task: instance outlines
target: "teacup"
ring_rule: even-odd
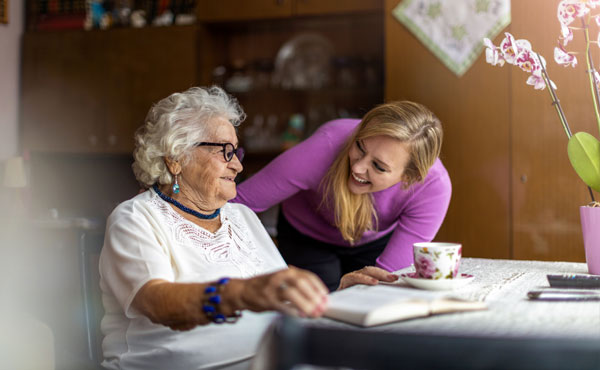
[[[459,277],[459,269],[462,251],[462,245],[458,243],[428,242],[420,242],[413,245],[414,264],[417,276],[420,278],[436,280],[441,279],[451,279]]]

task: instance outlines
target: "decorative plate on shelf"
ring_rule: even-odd
[[[322,88],[329,85],[331,81],[331,61],[334,54],[334,48],[332,43],[328,39],[321,35],[316,33],[303,33],[296,36],[284,43],[278,52],[275,62],[274,83],[280,87],[286,89],[315,89]]]

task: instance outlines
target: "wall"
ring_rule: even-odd
[[[410,100],[419,102],[430,108],[440,119],[444,128],[444,140],[441,158],[449,173],[453,184],[453,194],[449,210],[437,240],[463,242],[463,254],[471,257],[510,258],[510,208],[509,129],[509,86],[510,70],[506,68],[496,70],[480,59],[460,78],[443,65],[414,35],[392,16],[391,11],[400,1],[387,0],[385,9],[386,57],[386,100]]]
[[[23,0],[9,0],[9,24],[0,24],[0,128],[1,133],[0,137],[0,161],[17,154],[18,148],[18,123],[19,89],[20,41],[23,30]]]
[[[463,253],[470,257],[581,261],[585,260],[579,217],[579,207],[591,201],[586,188],[570,166],[566,151],[567,138],[552,105],[547,91],[538,91],[525,84],[528,75],[514,66],[495,67],[486,63],[483,54],[461,78],[457,77],[449,70],[404,27],[390,13],[400,0],[386,0],[386,99],[408,99],[418,101],[430,107],[442,121],[445,133],[441,158],[448,169],[453,183],[453,195],[447,217],[437,239],[463,242]],[[579,63],[576,68],[564,68],[553,61],[553,51],[561,32],[555,11],[560,0],[512,0],[512,23],[503,31],[513,33],[517,39],[528,39],[535,51],[546,57],[549,76],[558,86],[558,95],[574,132],[585,131],[598,137],[598,130],[594,116],[587,78],[585,59],[578,53]],[[567,46],[568,51],[584,51],[583,32],[574,30],[574,41]],[[594,23],[589,33],[595,41],[599,30]],[[593,58],[598,66],[598,48],[592,43]],[[492,41],[498,46],[504,37],[503,32]]]

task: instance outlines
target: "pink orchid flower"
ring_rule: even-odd
[[[564,49],[562,45],[558,44],[560,45],[554,49],[554,59],[557,64],[565,66],[565,67],[571,65],[569,66],[575,67],[577,64],[577,59],[574,54],[569,53]]]
[[[518,55],[516,59],[515,65],[519,67],[524,71],[535,76],[541,76],[541,67],[540,63],[537,58],[530,49],[522,49]]]
[[[486,62],[493,65],[498,65],[502,66],[505,62],[518,66],[524,71],[530,74],[526,84],[534,86],[534,88],[540,90],[545,88],[546,84],[542,75],[542,70],[546,65],[546,61],[542,56],[538,56],[531,48],[530,41],[522,39],[517,41],[510,33],[505,33],[506,37],[503,40],[499,48],[494,45],[489,39],[483,39],[484,43],[487,48],[486,53]],[[550,79],[549,82],[555,90],[557,86]],[[502,55],[495,55],[498,51],[500,48]]]
[[[569,42],[573,40],[573,34],[572,30],[568,27],[564,25],[561,24],[561,32],[562,36],[561,38],[563,41],[563,45],[566,46]]]
[[[494,45],[490,39],[484,37],[483,41],[486,48],[486,62],[492,65],[497,66],[495,65],[504,66],[505,61],[498,48]]]
[[[587,0],[587,4],[589,8],[593,9],[597,7],[600,7],[600,0]]]
[[[503,58],[510,64],[514,64],[517,54],[517,48],[516,43],[514,37],[508,33],[506,33],[506,38],[504,38],[499,47],[502,53]]]
[[[542,76],[539,76],[531,75],[526,82],[527,85],[531,85],[537,90],[542,90],[546,88],[546,85],[544,80]],[[556,86],[553,81],[550,81],[550,82],[552,86],[556,91]]]
[[[511,33],[505,32],[506,37],[503,40],[500,45],[500,50],[502,51],[502,55],[506,62],[510,64],[515,65],[516,60],[519,53],[524,49],[531,49],[531,44],[526,40],[516,40]]]
[[[573,22],[577,17],[581,17],[587,14],[590,10],[585,4],[579,0],[564,0],[559,3],[558,7],[557,16],[559,21],[562,25],[567,26]],[[597,6],[595,1],[593,7]]]

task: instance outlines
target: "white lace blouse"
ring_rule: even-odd
[[[104,245],[100,259],[101,288],[106,313],[102,321],[104,366],[111,369],[199,369],[231,364],[250,358],[255,352],[260,337],[273,318],[273,313],[256,314],[246,311],[236,324],[200,326],[190,331],[180,332],[153,323],[130,305],[140,288],[151,279],[162,279],[173,282],[209,282],[223,277],[246,278],[278,270],[287,267],[255,213],[242,204],[226,204],[221,210],[221,228],[212,233],[188,221],[177,213],[151,189],[117,206],[108,219]]]

